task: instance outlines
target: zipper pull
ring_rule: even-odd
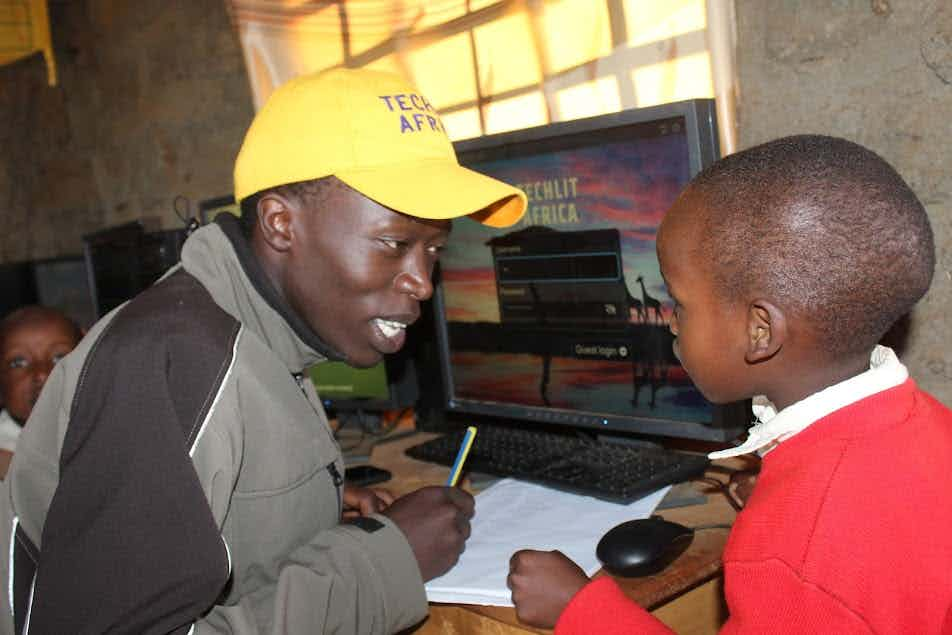
[[[326,467],[328,471],[332,477],[334,484],[339,487],[343,484],[344,480],[342,476],[337,468],[335,463],[333,462]]]

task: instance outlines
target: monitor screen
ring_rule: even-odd
[[[311,367],[310,376],[315,388],[325,407],[336,415],[359,411],[370,413],[406,408],[413,405],[418,395],[417,379],[413,360],[409,352],[402,351],[388,357],[382,362],[370,368],[362,369],[354,368],[343,362],[324,362]]]
[[[311,368],[311,378],[319,395],[328,404],[350,401],[361,403],[374,403],[388,400],[390,395],[385,366],[382,362],[369,369],[356,369],[343,362],[325,362]]]
[[[179,261],[181,249],[187,235],[186,229],[147,231],[141,222],[135,221],[103,229],[83,236],[84,253],[89,291],[95,320],[147,288]]]
[[[469,219],[455,221],[451,239],[440,261],[440,282],[434,304],[447,410],[615,432],[722,441],[736,437],[747,425],[743,406],[713,407],[697,390],[673,354],[668,323],[672,310],[655,255],[655,236],[663,214],[692,176],[717,157],[717,134],[712,100],[693,100],[495,135],[456,143],[460,163],[521,188],[528,197],[528,211],[517,225],[503,229],[489,228]]]

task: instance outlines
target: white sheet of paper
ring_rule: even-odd
[[[506,585],[510,557],[517,550],[527,548],[542,550],[558,549],[575,562],[590,576],[602,567],[595,554],[596,543],[606,531],[626,520],[649,517],[671,487],[665,487],[626,506],[557,490],[519,480],[503,479],[477,495],[471,535],[458,562],[449,572],[425,584],[429,602],[460,603],[485,605],[512,606],[510,591]]]

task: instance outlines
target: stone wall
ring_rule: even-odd
[[[936,236],[938,263],[931,291],[909,317],[901,354],[919,384],[952,406],[952,330],[946,328],[952,305],[952,199],[952,173],[947,164],[952,156],[952,4],[943,0],[736,0],[739,85],[739,144],[741,148],[787,134],[815,132],[845,137],[873,149],[896,167],[927,207]]]
[[[0,263],[79,255],[82,234],[132,220],[145,219],[163,228],[182,226],[172,207],[176,195],[195,201],[232,192],[231,168],[244,132],[254,113],[240,46],[222,0],[54,0],[50,2],[51,30],[61,82],[55,87],[47,87],[44,63],[38,55],[0,69],[0,147],[0,196],[5,231],[0,232]]]

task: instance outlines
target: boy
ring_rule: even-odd
[[[665,216],[657,240],[659,262],[674,305],[670,328],[676,336],[675,350],[692,379],[709,400],[720,403],[762,394],[774,404],[740,447],[712,454],[712,459],[757,451],[764,454],[761,473],[745,509],[739,514],[724,553],[725,592],[730,615],[722,633],[952,633],[952,510],[946,503],[952,496],[952,413],[917,386],[890,349],[876,345],[888,328],[927,292],[935,263],[933,239],[925,210],[899,175],[881,157],[849,141],[823,136],[793,136],[760,145],[721,160],[695,177]],[[518,551],[512,558],[509,582],[519,618],[534,625],[556,626],[556,634],[669,633],[668,628],[628,600],[609,576],[591,581],[559,552]]]
[[[81,337],[81,331],[66,315],[55,309],[41,306],[27,306],[10,313],[0,323],[0,398],[4,407],[0,414],[0,479],[4,478],[13,455],[20,432],[30,413],[53,366],[75,347]]]

